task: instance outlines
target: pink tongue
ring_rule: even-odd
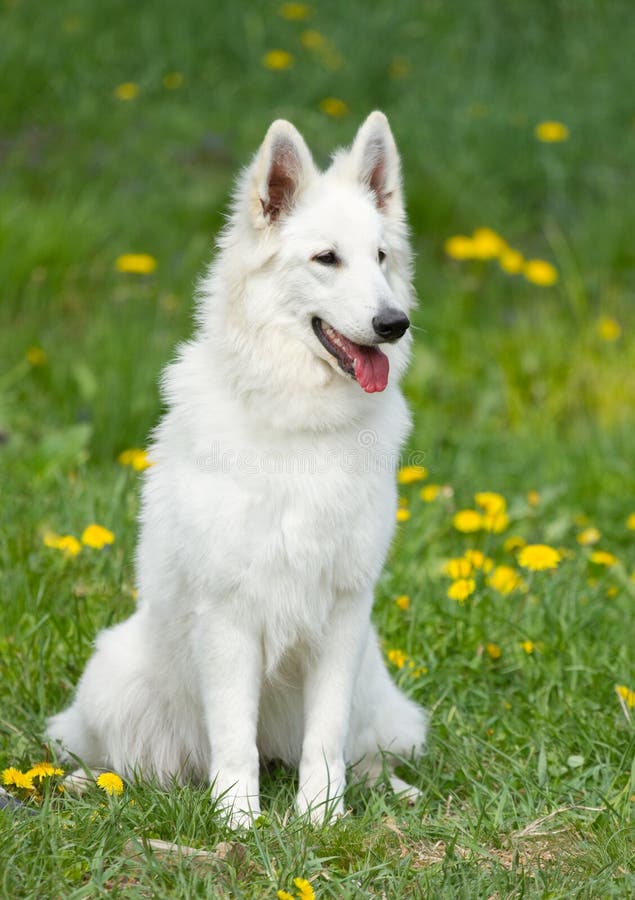
[[[389,370],[389,361],[386,355],[376,347],[364,347],[356,344],[354,353],[355,359],[355,378],[363,389],[369,393],[383,391],[387,386]]]

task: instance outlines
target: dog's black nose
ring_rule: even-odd
[[[372,323],[374,330],[378,337],[385,341],[391,341],[399,339],[410,326],[410,322],[407,316],[401,310],[395,309],[388,309],[372,319]]]

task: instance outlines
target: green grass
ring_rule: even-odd
[[[265,820],[223,859],[186,859],[141,849],[143,839],[163,839],[213,851],[220,841],[235,841],[216,816],[207,791],[127,784],[121,798],[108,798],[96,788],[77,800],[47,788],[34,816],[0,813],[0,895],[8,897],[274,897],[298,876],[311,878],[317,897],[629,897],[633,895],[634,711],[620,706],[614,685],[635,686],[633,654],[634,538],[625,521],[635,509],[635,313],[635,205],[631,199],[635,137],[632,103],[634,23],[630,4],[593,2],[426,3],[320,4],[309,23],[284,21],[276,4],[143,3],[12,0],[2,8],[0,124],[0,523],[2,618],[0,626],[0,767],[27,767],[46,756],[41,737],[45,716],[67,703],[99,628],[124,618],[132,609],[137,476],[115,462],[121,449],[143,445],[160,412],[156,379],[177,342],[192,331],[192,286],[209,257],[236,170],[248,160],[273,117],[293,119],[322,163],[337,143],[347,143],[370,108],[386,110],[401,149],[417,265],[416,352],[406,385],[416,421],[408,453],[429,468],[428,482],[451,485],[454,494],[424,504],[417,484],[403,487],[412,517],[401,525],[377,594],[376,620],[387,649],[402,649],[425,673],[392,667],[403,688],[432,711],[429,751],[411,775],[423,799],[410,809],[389,795],[352,786],[346,798],[352,813],[332,827],[314,830],[287,817],[294,790],[294,774],[275,769],[264,776]],[[517,564],[502,544],[511,533],[571,550],[554,573],[525,574],[529,590],[501,597],[481,577],[464,605],[448,598],[442,561],[478,546],[499,563]],[[483,226],[493,227],[527,256],[551,260],[561,276],[555,287],[541,288],[501,272],[495,262],[454,262],[443,253],[445,238]],[[511,522],[505,534],[464,536],[451,526],[454,511],[470,506],[477,490],[499,490],[507,499]],[[72,560],[42,545],[45,529],[78,535],[89,522],[101,522],[117,534],[111,552],[84,550]],[[594,566],[576,539],[584,520],[601,530],[600,546],[619,558],[612,568]],[[119,274],[113,261],[124,252],[149,252],[159,260],[155,275],[142,278]],[[572,134],[564,144],[540,144],[532,128],[545,118],[564,121]],[[294,68],[271,73],[260,62],[272,47],[294,53]],[[329,60],[303,47],[298,37],[309,26],[328,40]],[[345,100],[349,114],[329,120],[318,106],[327,95]],[[597,331],[601,315],[618,320],[622,335],[608,342]],[[113,91],[124,80],[139,83],[138,98],[121,102]],[[47,363],[33,367],[24,356],[31,345],[45,350]],[[164,89],[163,75],[183,72],[180,90]],[[394,604],[400,594],[410,595],[409,610]],[[500,645],[500,659],[491,659],[486,644]],[[527,502],[530,489],[541,494],[537,507]]]

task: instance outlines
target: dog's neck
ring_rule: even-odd
[[[232,399],[244,409],[250,422],[258,422],[261,427],[281,432],[330,432],[354,427],[361,428],[375,417],[378,407],[386,403],[395,389],[387,391],[386,395],[368,395],[354,382],[317,357],[301,342],[275,329],[246,329],[232,319],[236,314],[235,309],[227,320],[223,334],[205,332],[201,336]]]

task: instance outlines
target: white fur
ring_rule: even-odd
[[[406,312],[413,304],[410,255],[401,194],[399,160],[386,118],[377,111],[367,118],[349,152],[339,152],[327,172],[319,173],[300,134],[288,122],[275,122],[239,183],[230,220],[219,241],[219,253],[201,287],[198,332],[167,369],[162,383],[168,410],[156,431],[150,455],[155,464],[145,472],[137,562],[139,603],[131,618],[100,633],[71,707],[49,720],[49,738],[89,766],[108,766],[124,774],[151,773],[167,785],[173,777],[207,779],[234,825],[246,823],[259,811],[259,760],[277,758],[299,769],[298,809],[320,822],[327,811],[342,812],[346,764],[363,776],[378,777],[384,750],[401,756],[421,752],[425,735],[425,713],[397,689],[387,673],[370,616],[374,588],[393,534],[396,500],[394,464],[411,421],[398,384],[408,360],[409,336],[382,348],[390,359],[390,379],[384,393],[366,394],[319,343],[310,325],[315,314],[356,342],[371,342],[373,317],[386,304]],[[336,247],[343,264],[323,267],[311,257]],[[376,259],[379,246],[388,254],[383,265]]]

